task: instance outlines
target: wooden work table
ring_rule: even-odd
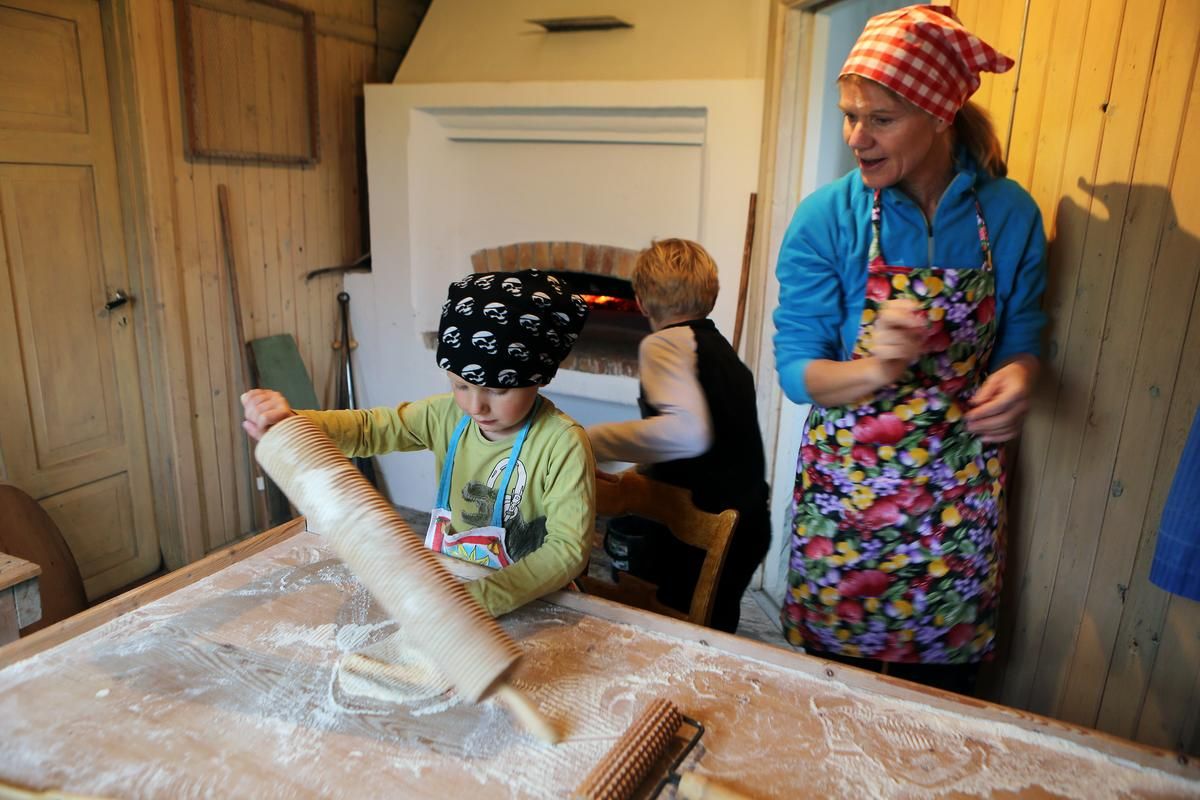
[[[525,650],[513,679],[567,735],[558,747],[543,745],[517,730],[508,714],[494,703],[466,704],[449,694],[430,694],[396,706],[344,695],[333,676],[342,654],[388,634],[395,628],[321,539],[298,520],[232,547],[0,650],[0,784],[111,797],[311,797],[558,798],[566,796],[652,698],[665,696],[707,728],[685,767],[709,775],[753,797],[1200,797],[1200,769],[1186,758],[1060,722],[921,687],[573,593],[558,593],[503,618],[502,623]],[[477,574],[469,564],[446,561],[462,577]]]

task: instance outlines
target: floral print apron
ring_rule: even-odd
[[[1001,445],[986,445],[967,430],[963,416],[983,380],[996,335],[994,275],[986,225],[977,198],[975,204],[983,268],[912,268],[887,265],[880,249],[880,193],[876,191],[872,213],[873,229],[865,303],[853,358],[868,356],[875,319],[884,300],[905,298],[916,301],[930,323],[925,351],[898,381],[855,403],[831,408],[812,406],[797,473],[788,586],[782,617],[789,641],[815,651],[892,662],[959,664],[982,661],[993,648],[1004,554],[1004,453]]]

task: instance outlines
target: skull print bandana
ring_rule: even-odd
[[[475,273],[451,284],[442,310],[436,356],[439,367],[455,373],[473,384],[494,388],[540,386],[549,382],[577,339],[589,314],[586,302],[557,278],[533,269],[513,272]]]

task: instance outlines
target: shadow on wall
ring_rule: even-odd
[[[1200,331],[1191,323],[1200,269],[1200,239],[1181,228],[1169,186],[1116,184],[1090,185],[1080,178],[1077,185],[1091,199],[1086,207],[1065,195],[1057,206],[1050,245],[1048,285],[1043,305],[1049,317],[1041,380],[1024,432],[1010,488],[1008,557],[996,663],[984,674],[987,695],[1008,704],[1108,730],[1119,722],[1104,712],[1108,692],[1141,692],[1139,706],[1155,702],[1147,693],[1154,656],[1122,654],[1136,649],[1135,633],[1148,651],[1152,641],[1166,654],[1165,608],[1170,596],[1148,582],[1162,503],[1200,391]]]

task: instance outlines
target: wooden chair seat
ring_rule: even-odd
[[[53,624],[86,609],[88,605],[83,582],[73,555],[61,533],[47,512],[29,495],[14,485],[0,483],[0,551],[36,564],[42,568],[38,588],[41,599],[42,615],[40,620],[22,629],[22,636]]]
[[[704,551],[705,555],[688,613],[684,614],[659,602],[656,597],[657,585],[632,575],[620,573],[615,584],[583,575],[578,582],[583,591],[628,605],[702,625],[709,625],[717,586],[733,532],[738,520],[738,512],[730,509],[714,514],[697,509],[686,490],[651,479],[632,469],[618,474],[598,473],[596,485],[597,514],[611,517],[630,513],[652,520],[665,526],[677,540]]]

